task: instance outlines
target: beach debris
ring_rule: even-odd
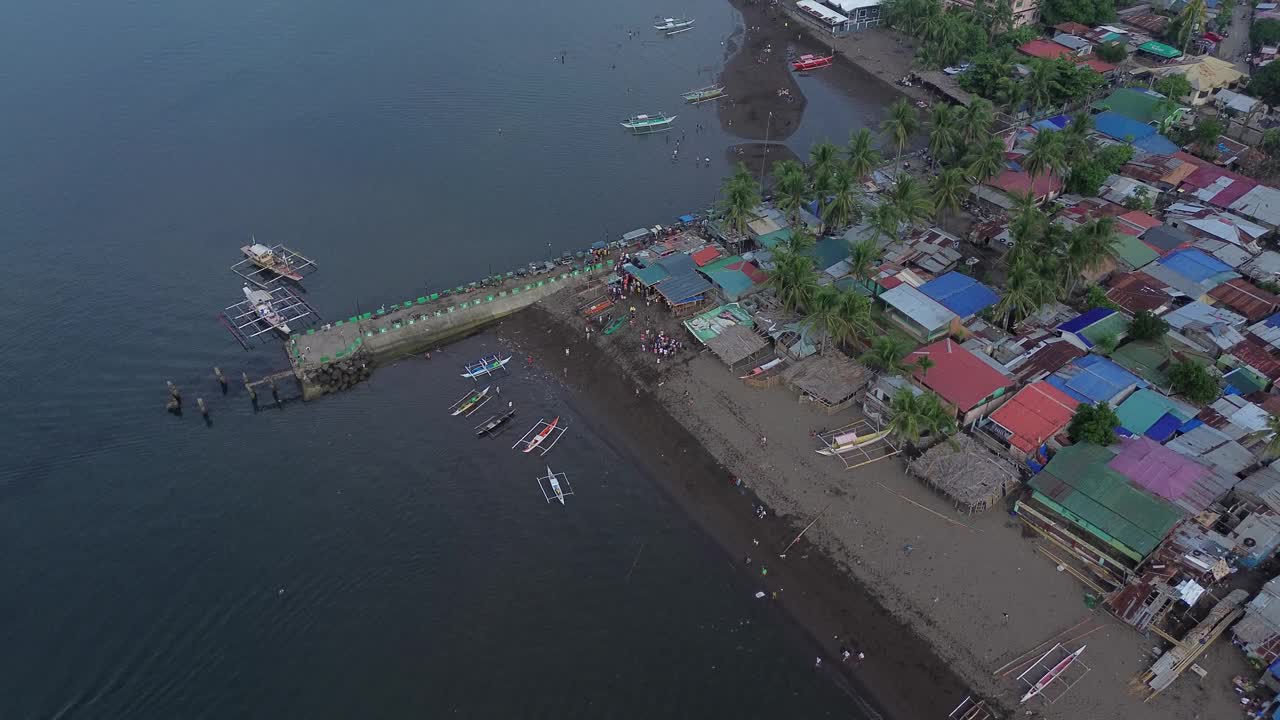
[[[766,597],[766,593],[763,591],[757,591],[754,596],[757,599],[761,599],[765,597]]]

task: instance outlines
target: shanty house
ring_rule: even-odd
[[[1267,583],[1258,594],[1247,604],[1244,617],[1232,627],[1232,631],[1236,644],[1243,649],[1248,656],[1268,665],[1274,662],[1280,655],[1280,577],[1276,577]]]
[[[1087,355],[1074,361],[1047,378],[1047,382],[1079,401],[1094,404],[1102,401],[1116,407],[1136,390],[1145,387],[1148,383],[1100,355]]]
[[[1113,278],[1107,293],[1107,298],[1130,314],[1135,314],[1141,311],[1147,311],[1157,315],[1162,315],[1172,307],[1172,297],[1167,291],[1167,286],[1142,272],[1132,272]]]
[[[922,357],[926,357],[934,364],[926,371],[917,367],[911,374],[916,384],[936,393],[943,401],[954,407],[961,425],[967,425],[993,410],[1005,401],[1005,391],[1012,385],[1012,378],[998,370],[994,360],[985,360],[948,338],[920,348],[904,358],[907,364],[915,363]]]
[[[782,376],[784,382],[805,397],[823,406],[828,414],[833,414],[853,404],[857,396],[875,375],[871,370],[833,350],[828,350],[826,354],[813,356],[795,364],[783,371]]]
[[[878,298],[885,304],[887,310],[886,315],[896,324],[901,327],[918,340],[926,342],[947,335],[950,331],[953,323],[959,319],[956,314],[911,285],[904,283],[883,292]]]
[[[1089,351],[1105,338],[1118,342],[1126,336],[1130,319],[1110,308],[1098,307],[1089,310],[1059,325],[1056,329],[1064,339],[1076,345],[1082,350]]]
[[[1110,468],[1123,475],[1137,486],[1181,508],[1191,515],[1201,512],[1231,489],[1238,480],[1225,473],[1219,473],[1190,457],[1145,437],[1121,441],[1118,453],[1108,464]]]
[[[991,437],[1002,452],[1019,461],[1043,455],[1041,448],[1066,428],[1080,402],[1046,382],[1040,381],[1022,388],[984,420],[979,423],[983,438]]]
[[[1023,519],[1070,544],[1083,547],[1106,564],[1127,573],[1157,548],[1183,517],[1183,512],[1172,504],[1135,486],[1122,474],[1108,465],[1115,456],[1106,448],[1082,442],[1060,450],[1044,469],[1029,480],[1031,495],[1017,504],[1017,511]]]
[[[1270,292],[1264,290],[1241,278],[1234,278],[1209,291],[1208,295],[1222,305],[1245,317],[1249,323],[1258,322],[1275,314],[1280,307],[1280,298]]]
[[[1169,439],[1186,423],[1196,416],[1197,409],[1149,389],[1144,388],[1135,392],[1115,409],[1121,422],[1120,431],[1130,435],[1150,437],[1159,443]]]
[[[1194,300],[1202,299],[1209,291],[1230,279],[1240,277],[1227,264],[1197,249],[1182,249],[1170,253],[1142,270],[1149,275]]]
[[[999,301],[999,296],[987,286],[971,277],[953,270],[922,285],[918,289],[921,293],[947,308],[963,321],[973,317],[978,313]]]

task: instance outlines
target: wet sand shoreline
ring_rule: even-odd
[[[803,528],[803,518],[756,518],[751,509],[759,500],[750,487],[733,487],[730,470],[675,418],[656,390],[684,371],[672,367],[662,373],[623,368],[620,344],[589,341],[568,319],[536,305],[505,321],[498,331],[501,336],[563,377],[591,420],[607,427],[608,433],[704,532],[714,539],[749,582],[772,596],[760,601],[773,603],[824,655],[824,667],[817,671],[830,674],[867,716],[900,719],[944,717],[968,691],[965,684],[932,649],[928,641],[887,611],[869,591],[824,553],[802,538],[782,559],[779,554]],[[868,653],[866,661],[841,663],[838,653],[841,645]],[[754,559],[748,566],[743,553]],[[626,339],[639,340],[632,332]]]

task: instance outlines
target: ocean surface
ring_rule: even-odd
[[[574,429],[547,459],[577,490],[565,507],[545,503],[534,479],[544,464],[509,450],[513,436],[477,442],[468,423],[441,411],[467,389],[457,365],[496,348],[493,335],[474,336],[434,359],[385,367],[356,392],[254,412],[242,389],[220,394],[210,368],[256,376],[287,366],[277,343],[244,353],[214,317],[241,294],[229,268],[248,238],[295,247],[320,263],[306,283],[308,300],[329,318],[418,295],[676,217],[714,202],[732,137],[719,131],[712,107],[682,108],[679,92],[711,83],[740,17],[722,0],[686,0],[666,6],[607,0],[460,3],[240,0],[206,3],[15,0],[0,25],[0,238],[1,258],[0,458],[0,718],[859,717],[849,696],[812,668],[812,649],[753,594],[757,588],[575,409],[574,398],[523,366],[500,384],[526,426],[540,414],[565,416]],[[800,79],[810,102],[793,149],[880,120],[883,91],[849,94],[816,77]],[[664,138],[630,138],[616,123],[632,113],[677,112],[688,135],[676,164]],[[694,16],[697,30],[667,39],[650,30],[655,13]],[[183,387],[189,409],[183,418],[164,413],[165,379]],[[192,408],[198,395],[211,404],[210,426]]]

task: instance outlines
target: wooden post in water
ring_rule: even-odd
[[[216,366],[213,368],[214,374],[220,385],[223,394],[225,395],[228,390],[228,384],[227,380],[219,367]]]
[[[274,402],[278,407],[280,404],[280,400],[277,387],[275,383],[274,378],[268,377],[267,381],[271,389],[272,394]]]
[[[209,415],[209,411],[203,398],[197,398],[197,406],[201,413],[201,415],[207,419]]]
[[[171,381],[166,380],[166,383],[169,394],[169,398],[166,405],[167,410],[176,414],[181,414],[181,393],[177,386]]]
[[[242,379],[245,387],[251,399],[256,402],[257,398],[256,391],[250,382],[245,372],[242,372]]]

